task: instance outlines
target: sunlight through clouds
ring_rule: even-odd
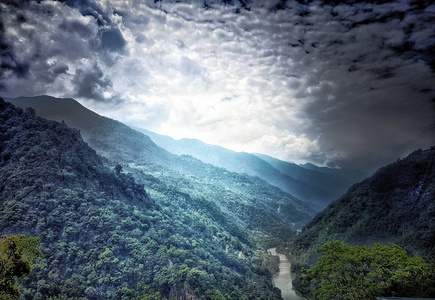
[[[280,6],[280,1],[250,1],[247,7],[234,0],[232,4],[216,1],[100,1],[86,0],[79,3],[50,1],[23,3],[17,6],[2,4],[2,18],[5,28],[1,38],[7,49],[3,56],[7,58],[0,82],[1,95],[12,97],[26,95],[49,94],[62,97],[73,97],[97,112],[135,126],[141,127],[177,138],[194,138],[240,151],[265,153],[284,160],[337,166],[372,168],[395,159],[416,148],[431,146],[433,141],[434,57],[432,49],[435,44],[434,29],[425,25],[435,14],[434,4],[421,8],[407,0],[381,4],[374,2],[332,5],[316,1],[306,4],[290,1]],[[22,15],[26,22],[17,21],[16,15]]]

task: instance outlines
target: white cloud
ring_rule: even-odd
[[[113,1],[105,0],[89,6],[87,15],[83,16],[83,7],[72,8],[60,3],[31,3],[26,7],[6,12],[6,39],[16,54],[15,64],[25,62],[29,65],[28,76],[9,76],[4,88],[10,96],[47,93],[59,96],[82,96],[81,101],[105,115],[142,127],[179,138],[189,137],[239,150],[264,153],[287,160],[302,162],[354,164],[360,161],[374,160],[357,166],[376,165],[413,148],[429,146],[434,141],[424,129],[433,124],[430,100],[434,96],[434,74],[423,60],[430,45],[435,45],[433,29],[425,24],[433,14],[433,6],[411,10],[407,0],[379,5],[367,3],[331,7],[316,1],[308,6],[292,2],[286,3],[287,9],[272,11],[278,1],[252,1],[249,11],[242,9],[236,14],[236,6],[214,3],[206,10],[200,2],[154,1]],[[25,13],[27,21],[19,25],[16,20],[17,13]],[[50,23],[42,12],[49,7],[51,12]],[[78,74],[90,79],[90,83],[79,80]],[[40,53],[41,59],[32,59],[35,53]],[[412,47],[407,50],[404,43],[410,43]],[[101,102],[91,102],[90,97]]]

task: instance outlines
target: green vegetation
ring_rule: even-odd
[[[133,175],[138,183],[143,184],[149,189],[146,182],[142,182],[143,175],[137,173],[142,172],[146,175],[158,180],[169,188],[181,191],[193,198],[202,198],[208,202],[212,202],[224,213],[229,212],[230,218],[253,230],[258,230],[268,235],[271,239],[270,246],[275,246],[280,242],[290,239],[295,233],[295,229],[299,229],[309,221],[315,213],[308,204],[276,187],[257,177],[232,172],[203,162],[191,156],[185,155],[180,156],[172,154],[153,143],[149,137],[119,122],[98,115],[82,106],[73,99],[59,99],[47,96],[14,99],[13,103],[24,108],[31,106],[36,108],[38,115],[60,121],[64,120],[69,126],[80,130],[84,140],[101,155],[114,162],[121,164],[126,173]],[[266,176],[267,171],[261,168],[262,175]],[[280,236],[279,240],[274,239],[278,232]],[[274,224],[269,223],[273,218]],[[238,217],[233,218],[236,212]]]
[[[339,199],[330,204],[326,209],[316,215],[291,242],[280,246],[278,250],[282,253],[286,253],[292,264],[292,270],[299,275],[302,268],[312,268],[317,262],[319,256],[316,249],[333,240],[342,240],[347,244],[352,246],[359,245],[371,246],[377,243],[388,245],[397,244],[412,255],[421,257],[428,261],[434,260],[435,254],[435,221],[435,201],[435,146],[430,149],[413,151],[409,156],[378,170],[373,176],[351,187],[348,192]],[[306,296],[311,290],[307,283],[297,279],[293,283],[293,287]]]
[[[0,232],[13,233],[18,232],[40,237],[44,256],[29,276],[20,282],[21,298],[26,299],[161,299],[192,296],[202,299],[279,299],[279,291],[272,286],[270,266],[266,252],[254,245],[259,241],[265,243],[280,241],[275,237],[266,237],[275,230],[293,236],[295,230],[283,220],[268,225],[266,220],[274,209],[262,204],[261,198],[247,197],[221,188],[217,189],[210,183],[197,190],[203,181],[186,175],[180,176],[174,171],[170,172],[155,165],[136,167],[122,166],[101,157],[82,140],[78,131],[70,129],[66,125],[36,117],[31,109],[25,112],[0,100]],[[254,183],[232,182],[234,190],[236,185],[248,187]],[[257,220],[249,220],[250,215],[257,217],[264,225],[254,226]],[[248,212],[252,205],[260,206],[255,214]],[[239,210],[235,215],[230,209]]]
[[[295,237],[294,241],[281,247],[280,252],[289,251],[293,254],[292,265],[299,269],[312,267],[317,259],[316,248],[333,239],[342,239],[350,245],[362,244],[371,245],[375,242],[394,242],[425,258],[433,254],[435,181],[434,150],[415,152],[411,158],[396,162],[392,168],[384,168],[373,177],[351,188],[349,192],[317,216],[296,237],[296,230],[308,221],[312,212],[306,204],[259,178],[231,172],[204,163],[192,157],[173,155],[156,146],[145,136],[111,120],[87,119],[90,130],[83,133],[96,151],[88,146],[81,138],[80,132],[62,124],[37,117],[32,109],[22,111],[0,100],[0,231],[10,234],[21,232],[41,238],[41,247],[44,257],[28,278],[21,281],[21,297],[25,299],[154,299],[185,298],[208,299],[279,299],[280,292],[271,283],[271,273],[276,266],[264,250]],[[387,281],[380,290],[363,280],[355,282],[368,291],[405,291],[412,282],[409,274],[430,272],[428,263],[418,259],[411,262],[404,260],[400,267],[403,272],[392,272],[389,278],[368,271],[364,278],[379,284]],[[352,253],[345,256],[349,263],[360,263]],[[307,287],[299,280],[293,283],[300,290]],[[421,288],[427,287],[427,282],[420,280]],[[320,274],[312,271],[312,278]]]
[[[368,245],[378,242],[385,244],[397,244],[405,249],[422,257],[435,257],[434,239],[435,235],[435,225],[433,221],[435,217],[435,175],[435,146],[431,149],[415,151],[407,157],[385,167],[379,170],[371,177],[351,187],[348,192],[315,216],[313,220],[308,223],[291,245],[291,251],[293,255],[302,257],[309,253],[313,254],[318,247],[332,240],[342,240],[351,245]],[[315,261],[316,255],[308,263]]]
[[[409,257],[403,249],[396,245],[390,247],[376,244],[372,247],[358,246],[351,247],[340,241],[333,241],[317,249],[320,255],[318,265],[308,270],[304,270],[303,280],[315,282],[316,287],[314,293],[315,299],[337,299],[352,300],[375,299],[380,296],[423,297],[433,297],[435,293],[435,279],[434,264],[425,262],[421,257]]]
[[[33,261],[42,257],[42,254],[39,247],[40,238],[34,237],[27,237],[23,234],[19,235],[14,235],[6,236],[2,241],[0,245],[0,299],[7,300],[12,300],[19,299],[20,294],[20,290],[16,283],[17,280],[23,278],[30,273],[34,266]]]

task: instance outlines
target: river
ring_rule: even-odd
[[[273,282],[275,286],[281,290],[283,300],[302,300],[305,298],[298,296],[292,288],[292,282],[294,278],[295,280],[296,275],[290,271],[290,263],[285,255],[277,253],[276,248],[272,248],[267,251],[271,254],[279,257],[279,272],[273,276]]]

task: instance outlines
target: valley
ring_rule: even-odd
[[[292,285],[292,281],[296,278],[296,274],[291,272],[291,265],[289,261],[285,255],[277,253],[275,248],[271,248],[267,250],[271,255],[279,257],[279,269],[278,273],[274,274],[273,279],[274,285],[280,289],[283,300],[300,300],[305,299],[295,293]]]
[[[422,299],[435,300],[435,4],[434,0],[291,0],[0,0],[0,300],[345,300]]]
[[[326,190],[345,185],[362,174],[351,170],[338,170],[291,164],[259,154],[238,153],[193,141],[182,141],[185,153],[174,154],[168,150],[179,142],[171,140],[171,147],[164,149],[155,144],[150,137],[121,123],[98,115],[72,100],[43,96],[31,98],[7,99],[24,110],[2,101],[0,175],[4,183],[1,190],[0,231],[9,234],[24,234],[40,237],[44,258],[27,279],[22,282],[22,294],[25,299],[55,299],[59,297],[86,299],[279,299],[303,300],[293,289],[291,285],[310,299],[307,287],[298,278],[302,268],[313,267],[317,258],[314,250],[330,240],[341,239],[351,244],[396,243],[423,257],[431,257],[434,230],[429,221],[433,210],[433,150],[418,151],[392,165],[378,171],[374,176],[354,185],[342,196],[317,213],[325,203],[312,199],[314,194],[297,197],[280,187],[284,181],[307,183],[327,199],[332,195]],[[388,222],[390,233],[376,229]],[[400,219],[400,226],[388,219],[390,215]],[[385,215],[376,215],[380,205],[384,205]],[[212,156],[222,164],[211,165]],[[233,168],[224,168],[225,164],[233,164]]]

